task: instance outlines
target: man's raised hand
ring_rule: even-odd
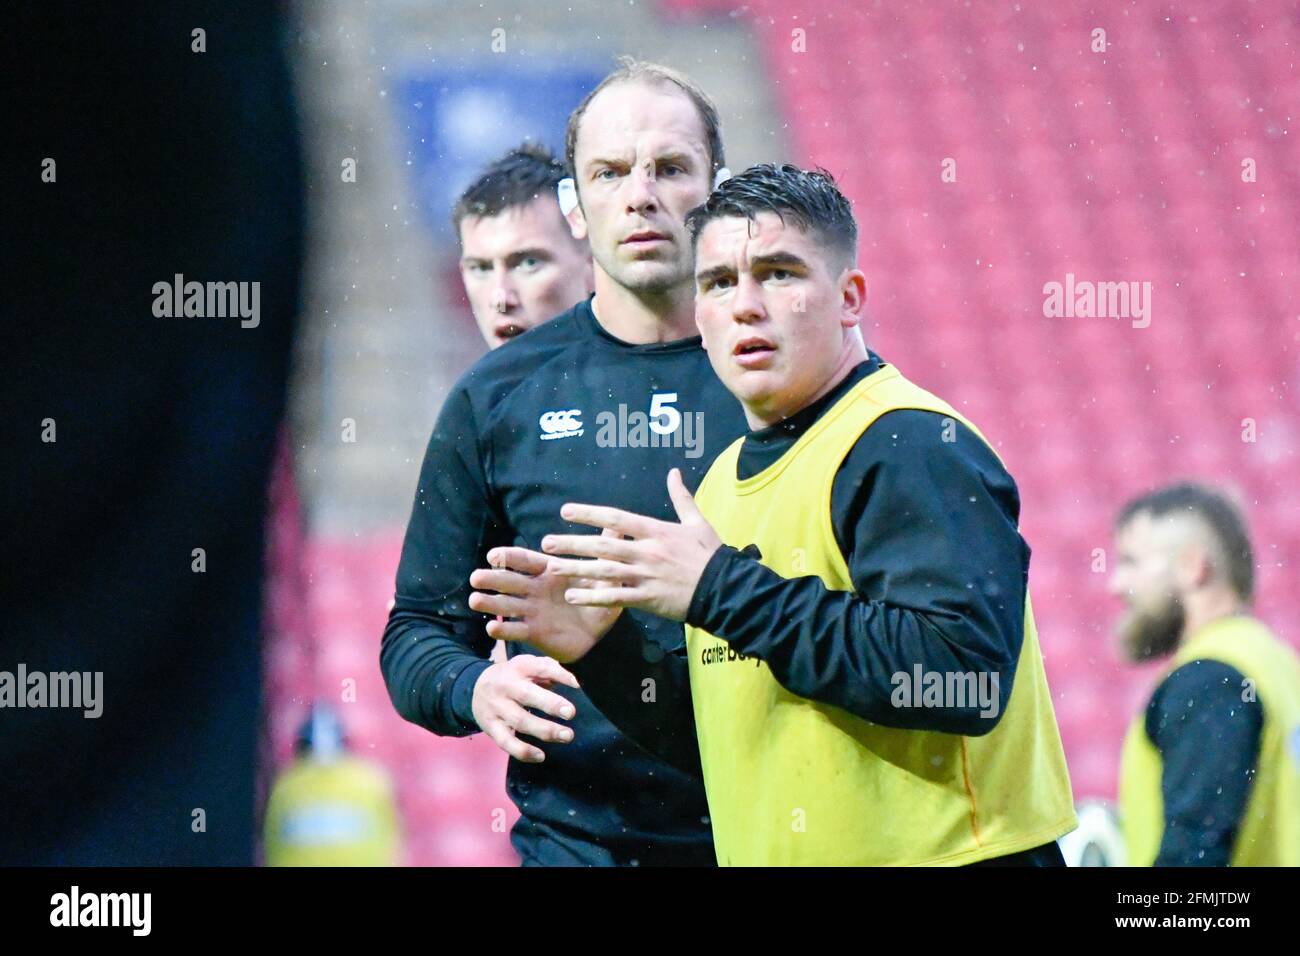
[[[470,585],[476,589],[468,599],[470,609],[499,616],[486,624],[487,635],[505,641],[525,642],[564,664],[581,658],[604,636],[622,611],[616,608],[578,607],[565,602],[564,592],[572,583],[571,579],[546,572],[549,556],[525,548],[499,547],[487,552],[492,569],[478,569],[471,574]]]
[[[560,513],[565,520],[603,529],[601,535],[547,535],[542,542],[543,551],[550,555],[575,555],[586,560],[551,557],[544,573],[571,581],[563,596],[568,603],[587,608],[634,607],[674,620],[684,621],[703,570],[722,542],[698,509],[677,468],[670,470],[666,485],[679,522],[663,521],[619,509],[583,504],[565,504]]]

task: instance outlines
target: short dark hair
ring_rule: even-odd
[[[533,142],[525,142],[490,164],[484,171],[461,195],[453,207],[451,216],[453,228],[458,234],[462,220],[468,216],[481,217],[496,216],[508,208],[526,204],[541,196],[556,198],[556,187],[566,174],[563,165],[547,147]]]
[[[1208,486],[1191,482],[1181,482],[1148,492],[1129,501],[1120,512],[1115,527],[1120,530],[1140,514],[1147,514],[1154,519],[1177,515],[1189,515],[1201,519],[1217,540],[1227,566],[1222,569],[1237,596],[1248,605],[1253,600],[1254,588],[1254,557],[1244,513],[1226,494]]]
[[[792,222],[806,232],[816,233],[824,245],[842,255],[845,263],[855,263],[858,232],[850,202],[839,189],[832,175],[823,169],[805,170],[790,164],[758,164],[720,184],[703,204],[690,211],[686,221],[694,244],[705,226],[712,220],[739,216],[753,221],[760,212],[774,212],[785,222]]]
[[[639,60],[629,56],[622,56],[617,59],[619,67],[606,76],[579,104],[571,113],[567,122],[565,145],[566,161],[570,175],[576,176],[576,144],[581,120],[593,99],[603,90],[618,83],[637,81],[651,83],[669,84],[677,87],[691,99],[703,123],[712,173],[725,165],[725,156],[719,114],[713,102],[700,86],[681,72],[657,63]]]

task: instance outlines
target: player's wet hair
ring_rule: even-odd
[[[675,86],[691,99],[703,123],[712,174],[725,165],[725,156],[719,116],[716,106],[700,86],[684,74],[667,66],[622,55],[617,60],[619,67],[606,76],[579,104],[570,115],[566,126],[565,157],[570,175],[576,176],[575,167],[576,143],[581,120],[593,99],[606,88],[619,83],[638,82],[665,84]]]
[[[690,211],[686,221],[694,243],[706,224],[718,218],[742,217],[753,221],[760,212],[773,212],[784,222],[794,224],[804,231],[816,234],[824,245],[841,259],[841,264],[850,267],[856,263],[857,227],[850,202],[839,189],[830,173],[821,169],[805,170],[790,164],[758,164],[720,184],[703,204]]]
[[[1217,541],[1225,566],[1221,569],[1238,598],[1248,604],[1254,599],[1254,561],[1251,541],[1243,512],[1227,495],[1210,487],[1192,482],[1182,482],[1148,492],[1128,502],[1120,512],[1116,521],[1116,529],[1122,529],[1139,515],[1146,514],[1155,519],[1181,515],[1196,517],[1209,529]]]
[[[542,145],[526,141],[489,165],[480,176],[462,194],[453,207],[451,217],[453,227],[459,237],[461,221],[467,217],[492,217],[514,206],[524,205],[539,197],[554,199],[557,185],[566,175],[565,167],[552,152]]]

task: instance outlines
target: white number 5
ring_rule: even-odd
[[[677,393],[653,393],[649,416],[649,426],[652,431],[661,435],[667,435],[673,433],[681,423],[681,415],[679,411],[671,406],[679,399]]]

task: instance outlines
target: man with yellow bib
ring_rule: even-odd
[[[751,431],[718,456],[693,500],[675,469],[667,483],[680,522],[661,521],[615,509],[567,504],[562,518],[602,529],[602,535],[549,535],[542,546],[551,557],[544,572],[570,606],[643,609],[685,623],[685,659],[613,648],[627,628],[601,643],[609,618],[588,629],[530,624],[529,643],[569,662],[594,703],[631,736],[686,766],[689,754],[665,752],[666,741],[697,743],[719,862],[724,865],[951,865],[976,863],[1063,864],[1055,840],[1075,826],[1070,787],[1027,592],[1028,548],[1017,531],[1019,504],[1015,483],[977,429],[948,404],[915,385],[865,347],[859,328],[864,313],[865,278],[855,266],[857,228],[848,202],[825,173],[763,164],[721,185],[688,219],[696,245],[696,319],[713,368],[744,409]],[[695,732],[665,733],[693,713]]]
[[[1244,517],[1224,494],[1198,484],[1180,483],[1144,495],[1127,504],[1117,520],[1117,558],[1110,589],[1129,606],[1119,630],[1124,655],[1133,662],[1170,658],[1147,705],[1134,720],[1125,741],[1121,764],[1120,807],[1130,866],[1300,866],[1300,657],[1249,613],[1254,583],[1253,552]]]

